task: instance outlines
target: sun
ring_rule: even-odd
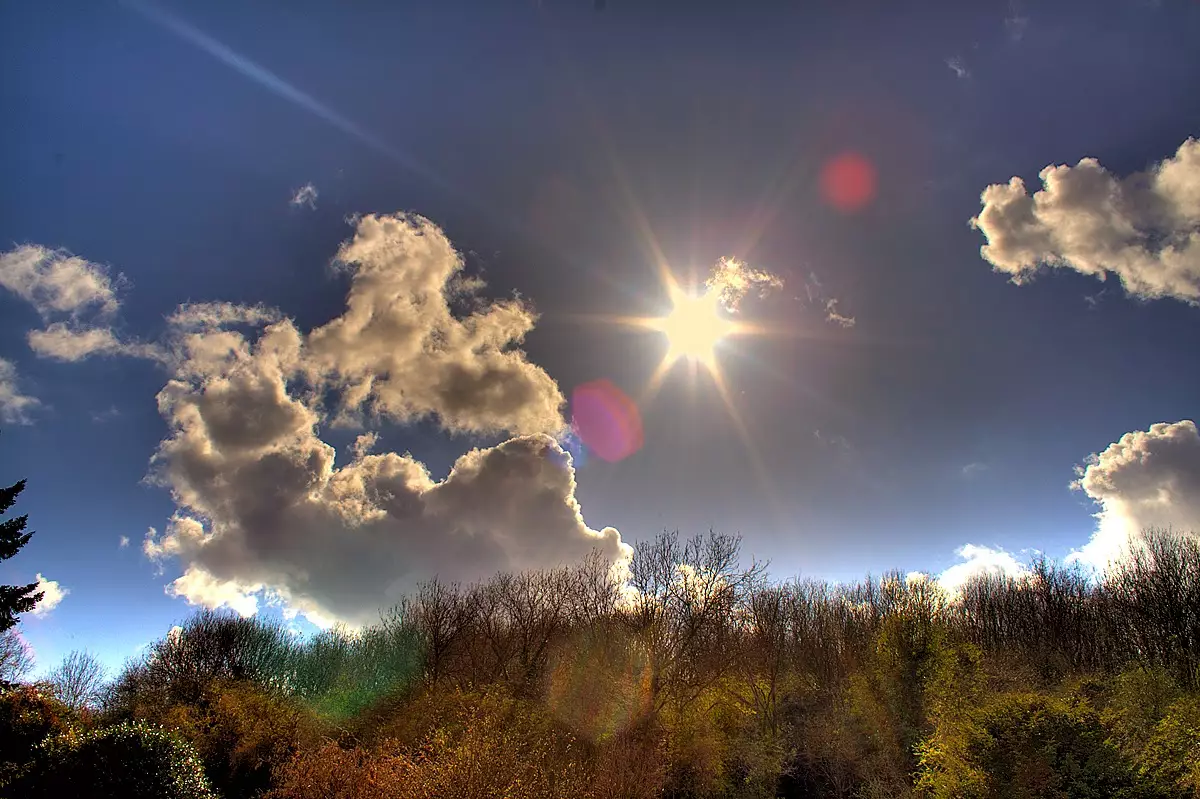
[[[709,291],[695,297],[678,290],[673,293],[673,307],[667,315],[653,321],[652,326],[664,334],[668,342],[667,362],[673,362],[680,359],[701,363],[712,370],[715,366],[716,349],[721,340],[735,331],[737,325],[723,315],[718,296]]]

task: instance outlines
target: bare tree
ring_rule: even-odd
[[[734,621],[739,609],[760,583],[767,565],[756,561],[746,568],[740,565],[741,537],[711,532],[706,536],[695,536],[681,542],[677,533],[665,532],[653,542],[637,546],[630,567],[630,586],[637,593],[626,613],[629,626],[649,650],[652,666],[651,691],[658,707],[669,697],[683,706],[694,699],[731,667],[730,653],[738,634]]]
[[[59,666],[50,673],[48,680],[59,700],[74,710],[79,710],[96,705],[100,700],[105,677],[104,668],[97,658],[88,652],[77,650],[67,655]]]
[[[10,629],[0,633],[0,685],[8,685],[16,682],[33,668],[34,660],[32,650],[15,629]]]

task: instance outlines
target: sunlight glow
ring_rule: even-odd
[[[653,321],[652,326],[666,336],[669,348],[666,358],[668,365],[681,358],[700,363],[715,372],[715,350],[720,341],[737,330],[737,324],[723,315],[718,296],[710,290],[699,296],[691,296],[677,290],[673,299],[673,307],[669,315]]]

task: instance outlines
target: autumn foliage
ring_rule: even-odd
[[[11,774],[34,772],[52,762],[88,763],[76,741],[119,741],[103,757],[150,757],[200,794],[277,799],[495,797],[509,799],[650,799],[654,797],[979,797],[1195,797],[1200,785],[1200,550],[1190,538],[1151,532],[1143,549],[1101,577],[1046,560],[1034,560],[1026,577],[982,575],[950,597],[933,580],[891,574],[846,586],[805,579],[772,583],[761,564],[741,562],[738,539],[717,534],[685,540],[669,534],[639,546],[628,573],[618,579],[599,558],[558,570],[499,576],[474,586],[428,583],[369,628],[299,638],[273,623],[210,612],[198,613],[127,666],[87,715],[26,688],[0,695],[0,730]]]

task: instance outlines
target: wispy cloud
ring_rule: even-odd
[[[36,398],[23,393],[19,386],[19,380],[15,365],[10,361],[0,357],[0,421],[10,424],[32,424],[31,414],[43,404]]]
[[[945,60],[946,65],[954,72],[957,78],[962,79],[970,78],[971,74],[961,58],[956,57],[950,57]]]
[[[989,468],[987,464],[982,462],[972,462],[963,466],[961,470],[962,475],[969,479],[985,471]]]
[[[825,321],[846,328],[853,328],[856,324],[856,317],[841,313],[838,309],[840,301],[827,293],[821,281],[816,274],[810,272],[808,279],[804,283],[805,297],[797,297],[798,300],[806,300],[808,304],[821,310],[825,315]]]
[[[1021,41],[1023,38],[1029,25],[1030,20],[1028,16],[1024,15],[1021,11],[1016,0],[1011,0],[1009,4],[1009,10],[1004,20],[1004,26],[1010,38],[1014,41]]]
[[[844,315],[837,311],[838,300],[830,298],[825,300],[826,321],[840,326],[844,328],[853,328],[856,324],[856,318],[851,316]]]
[[[109,408],[99,411],[93,411],[91,414],[92,421],[98,423],[106,423],[120,417],[121,413],[119,409],[115,406],[110,406]]]
[[[752,290],[760,296],[764,296],[783,287],[782,278],[765,270],[755,269],[735,258],[723,257],[718,262],[712,274],[705,284],[707,291],[715,293],[725,310],[736,311],[742,301]]]
[[[124,535],[120,535],[118,544],[119,548],[123,549],[127,548],[130,544],[130,538]]]
[[[73,327],[57,321],[44,329],[31,331],[27,335],[27,341],[31,349],[41,357],[66,362],[76,362],[92,356],[123,356],[160,360],[166,356],[156,345],[133,341],[122,341],[110,327]]]
[[[315,210],[317,201],[319,194],[317,188],[310,182],[297,189],[288,203],[294,207],[307,207],[311,210]]]
[[[43,317],[59,314],[73,316],[85,311],[104,313],[114,313],[119,306],[114,283],[106,268],[62,250],[53,250],[39,245],[25,244],[0,255],[0,286],[29,302]]]

